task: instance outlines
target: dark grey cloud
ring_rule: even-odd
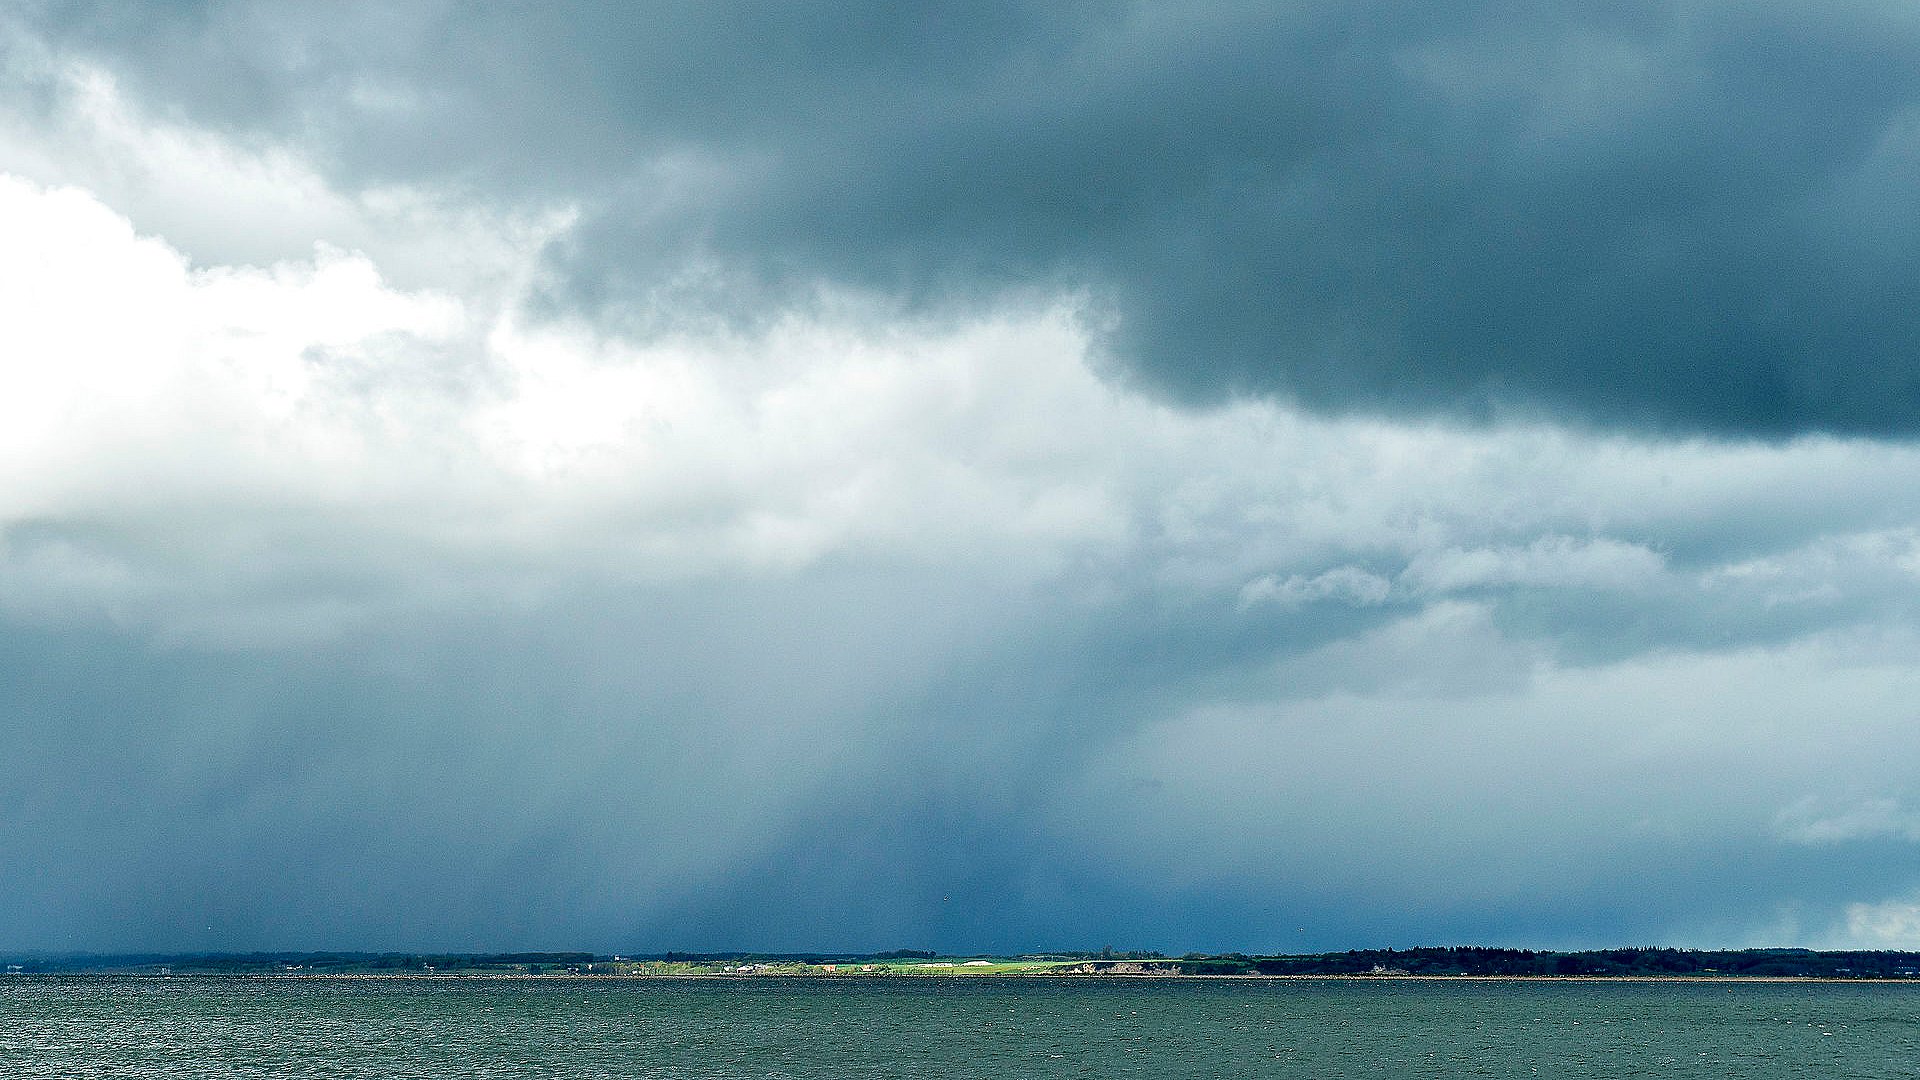
[[[1482,415],[1518,407],[1604,424],[1770,435],[1816,430],[1896,435],[1914,429],[1920,323],[1912,184],[1920,164],[1920,29],[1894,5],[1622,2],[1588,5],[1347,3],[1278,10],[1269,5],[954,4],[413,6],[315,10],[264,4],[92,5],[48,1],[29,9],[37,33],[107,64],[161,110],[303,144],[347,183],[428,182],[502,200],[577,200],[588,216],[552,257],[563,276],[552,299],[643,329],[696,308],[739,318],[802,302],[822,282],[870,289],[915,305],[977,305],[1014,290],[1085,289],[1114,321],[1109,346],[1122,371],[1185,401],[1277,392],[1321,409]]]

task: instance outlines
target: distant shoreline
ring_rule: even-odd
[[[1335,980],[1749,982],[1920,982],[1920,952],[1781,949],[1687,950],[1657,947],[1555,952],[1472,946],[1445,946],[1296,955],[1188,954],[1177,957],[1146,951],[1084,953],[948,954],[906,949],[872,954],[768,953],[657,953],[629,955],[582,952],[440,953],[295,952],[0,955],[3,975],[73,975],[544,979],[942,978]]]
[[[194,971],[175,973],[115,971],[64,971],[60,972],[17,972],[0,975],[0,986],[7,980],[114,979],[165,980],[382,981],[592,983],[717,981],[843,981],[1022,980],[1088,982],[1121,981],[1164,982],[1423,982],[1446,983],[1503,982],[1532,983],[1653,983],[1897,985],[1920,984],[1920,977],[1759,976],[1730,974],[1684,975],[1433,974],[1252,974],[1036,972],[1004,972],[973,974],[949,972],[880,973],[835,973],[729,972],[604,974],[497,972],[304,972]]]

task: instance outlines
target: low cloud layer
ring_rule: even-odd
[[[1897,166],[1902,79],[1855,78],[1804,50],[1825,41],[1869,76],[1906,31],[1891,14],[1849,6],[1816,27],[1756,8],[1612,10],[1583,22],[1317,14],[986,8],[910,25],[759,11],[725,48],[703,12],[644,27],[429,7],[308,22],[286,8],[94,9],[48,2],[9,23],[0,136],[0,738],[0,948],[1328,948],[1430,942],[1914,945],[1914,605],[1920,598],[1920,462],[1887,353],[1909,318],[1770,248],[1827,222],[1834,179]],[[1733,123],[1760,78],[1732,41],[1778,41],[1771,70],[1818,97],[1770,124],[1858,106],[1813,149]],[[1849,268],[1899,290],[1901,266],[1862,234]],[[1729,126],[1708,138],[1675,117],[1706,101]],[[1727,293],[1678,313],[1680,277]]]

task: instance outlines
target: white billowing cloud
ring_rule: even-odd
[[[73,56],[52,55],[41,43],[0,22],[0,172],[29,177],[46,186],[84,188],[132,219],[143,233],[163,234],[170,245],[204,264],[270,265],[307,258],[317,240],[373,255],[385,275],[411,286],[452,284],[464,291],[501,283],[501,276],[525,275],[526,264],[516,256],[567,226],[576,212],[569,206],[542,206],[504,213],[422,189],[388,186],[345,192],[331,185],[312,164],[288,148],[271,143],[245,142],[140,108],[106,70]],[[355,86],[353,97],[371,108],[404,106],[393,94],[380,95],[377,87]]]
[[[1879,594],[1911,587],[1920,577],[1920,531],[1909,525],[1891,528],[1817,536],[1802,545],[1758,557],[1727,562],[1703,573],[1700,583],[1708,589],[1747,591],[1768,606],[1832,602],[1863,594]]]
[[[1419,592],[1444,593],[1482,587],[1523,587],[1611,589],[1631,589],[1647,585],[1664,571],[1663,557],[1642,545],[1604,538],[1583,540],[1563,535],[1547,535],[1524,546],[1508,545],[1467,549],[1456,547],[1417,554],[1400,577]]]
[[[1244,608],[1261,603],[1272,603],[1291,608],[1321,600],[1335,600],[1358,606],[1370,606],[1385,602],[1393,585],[1388,579],[1355,566],[1347,565],[1312,576],[1294,574],[1282,580],[1273,575],[1265,575],[1250,582],[1240,591],[1240,606]]]
[[[175,242],[209,249],[203,257],[269,262],[300,253],[318,234],[342,239],[358,226],[356,208],[295,157],[280,148],[249,151],[219,136],[140,113],[125,97],[110,74],[68,58],[58,58],[16,33],[6,35],[0,84],[21,107],[0,110],[0,169],[53,184],[80,186],[100,193],[176,238]],[[38,101],[39,110],[23,106]]]
[[[1842,804],[1808,795],[1785,807],[1776,815],[1775,827],[1781,837],[1794,843],[1810,845],[1826,845],[1885,838],[1920,842],[1920,810],[1909,809],[1896,797],[1874,797]]]
[[[6,598],[15,611],[59,608],[61,595],[139,621],[271,623],[262,596],[291,613],[353,612],[389,593],[528,585],[580,574],[650,582],[719,573],[793,573],[828,559],[896,560],[1028,582],[1071,569],[1129,590],[1170,589],[1248,611],[1329,601],[1362,607],[1481,589],[1647,590],[1672,576],[1648,536],[1730,547],[1748,518],[1767,518],[1786,543],[1699,571],[1721,586],[1766,577],[1758,568],[1839,530],[1894,535],[1920,513],[1915,450],[1817,439],[1774,446],[1644,442],[1535,427],[1473,429],[1320,419],[1256,400],[1202,413],[1162,405],[1099,378],[1072,297],[961,323],[901,322],[864,297],[836,296],[754,331],[689,333],[633,343],[569,319],[534,320],[522,310],[539,246],[509,250],[496,273],[452,276],[444,289],[398,287],[368,255],[319,244],[307,257],[261,266],[199,265],[87,193],[11,177],[0,182],[0,215],[13,241],[0,254],[0,359],[11,391],[0,404],[0,449],[21,466],[0,489],[0,521],[8,526]],[[1820,557],[1849,566],[1873,553],[1843,547]],[[355,580],[353,596],[328,591],[340,576]],[[1815,565],[1801,576],[1847,579]]]
[[[1240,591],[1241,608],[1268,602],[1292,609],[1315,601],[1334,600],[1361,607],[1383,604],[1397,587],[1408,596],[1436,596],[1483,588],[1568,588],[1623,591],[1642,589],[1656,582],[1666,570],[1663,557],[1643,545],[1608,539],[1582,540],[1558,534],[1539,537],[1529,544],[1417,551],[1393,579],[1353,565],[1343,565],[1315,575],[1263,575],[1247,583]]]
[[[1920,951],[1920,900],[1910,896],[1875,902],[1860,902],[1847,905],[1843,919],[1822,944],[1827,948]]]
[[[142,622],[261,624],[265,599],[304,625],[312,612],[352,613],[364,597],[328,595],[324,573],[292,598],[273,584],[327,568],[415,588],[422,565],[447,564],[450,577],[494,589],[502,573],[668,580],[725,569],[788,571],[840,552],[1045,568],[1085,544],[1124,546],[1139,509],[1094,432],[1108,423],[1146,430],[1126,451],[1156,456],[1160,444],[1193,443],[1212,422],[1153,429],[1172,414],[1105,389],[1082,362],[1084,343],[1067,310],[1042,311],[951,329],[876,330],[854,306],[835,320],[783,320],[761,335],[623,344],[574,323],[528,324],[508,297],[397,289],[364,256],[321,246],[309,259],[259,267],[199,267],[84,192],[0,178],[0,221],[14,241],[0,256],[0,354],[10,392],[0,404],[5,453],[21,467],[0,491],[8,570],[0,596],[15,611],[51,612],[67,600]]]
[[[323,248],[309,261],[262,268],[195,268],[163,241],[135,235],[129,223],[82,191],[40,188],[17,178],[0,176],[0,225],[10,240],[0,262],[0,351],[8,391],[0,404],[0,452],[31,466],[0,490],[0,511],[11,517],[54,516],[99,493],[96,483],[120,484],[191,457],[193,468],[174,470],[160,495],[179,494],[177,485],[196,485],[204,467],[223,484],[276,457],[313,477],[352,450],[354,423],[373,417],[378,403],[356,398],[361,380],[392,381],[381,368],[414,367],[450,342],[463,323],[460,303],[445,295],[393,291],[365,258]]]
[[[1099,453],[1076,443],[1087,427],[1125,408],[1067,362],[1084,347],[1065,312],[1054,311],[940,332],[861,332],[856,325],[787,320],[750,339],[669,340],[640,348],[601,339],[581,327],[496,326],[489,343],[510,388],[472,413],[471,424],[504,475],[544,488],[544,498],[568,514],[598,516],[619,504],[620,528],[655,565],[635,568],[642,576],[738,568],[796,568],[836,552],[881,550],[939,561],[1036,555],[1044,561],[1058,547],[1121,541],[1131,527],[1113,479],[1083,468]],[[1078,406],[1094,417],[1065,419],[1054,414]]]

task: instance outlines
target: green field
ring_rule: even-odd
[[[1070,966],[1071,962],[1054,960],[1025,960],[987,957],[930,959],[898,959],[821,962],[769,961],[666,961],[596,962],[592,973],[640,976],[759,975],[972,976],[983,975],[1034,974]]]

